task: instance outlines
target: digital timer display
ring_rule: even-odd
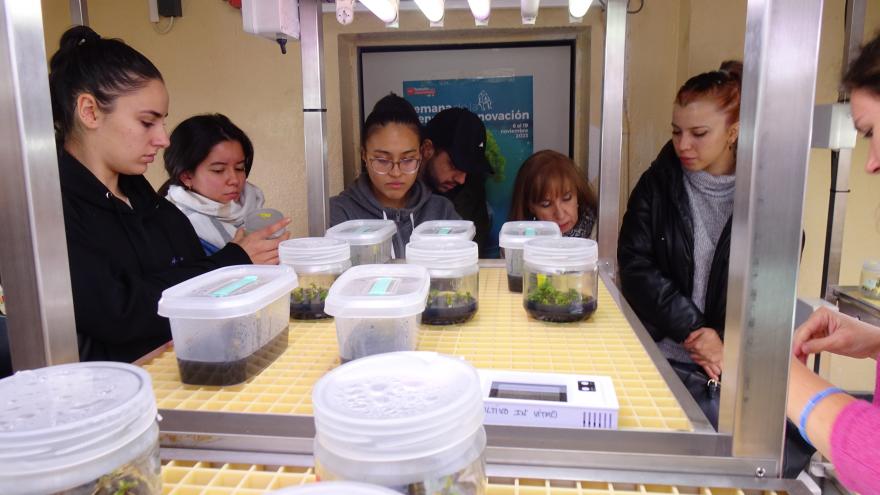
[[[489,397],[493,398],[508,399],[528,400],[548,402],[567,402],[566,385],[535,384],[525,383],[499,382],[493,381],[491,385]]]

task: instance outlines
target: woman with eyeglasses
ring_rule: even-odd
[[[422,127],[415,109],[404,99],[392,93],[378,101],[366,120],[361,133],[361,149],[362,169],[357,179],[339,195],[330,199],[330,222],[331,226],[350,220],[361,219],[389,219],[397,223],[397,234],[394,238],[394,251],[396,256],[401,256],[415,226],[424,221],[433,220],[460,219],[451,202],[442,196],[432,194],[430,188],[418,179],[418,173],[421,163]]]

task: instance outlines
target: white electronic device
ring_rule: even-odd
[[[580,375],[479,369],[484,402],[485,414],[484,424],[581,429],[618,429],[619,405],[611,378],[606,376]]]
[[[299,8],[298,0],[242,0],[242,16],[244,32],[258,35],[272,40],[285,39],[300,39]]]

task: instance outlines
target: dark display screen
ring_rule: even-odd
[[[495,398],[527,400],[543,401],[548,402],[567,402],[566,386],[562,385],[530,384],[522,383],[500,382],[493,382],[490,391],[490,397]]]

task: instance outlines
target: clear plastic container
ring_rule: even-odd
[[[329,481],[327,482],[320,482],[285,488],[277,491],[268,492],[263,495],[396,495],[398,492],[379,486],[362,483],[341,481]]]
[[[464,360],[431,352],[399,352],[370,357],[341,366],[322,377],[314,387],[312,395],[316,432],[314,450],[316,476],[322,480],[356,480],[387,487],[404,494],[454,494],[483,495],[486,491],[485,464],[483,454],[486,438],[483,426],[484,411],[479,378],[475,369]]]
[[[866,260],[863,264],[860,276],[860,292],[866,297],[880,300],[880,260]]]
[[[429,276],[425,267],[403,264],[365,265],[353,267],[340,276],[330,289],[325,305],[325,312],[335,317],[340,358],[343,363],[374,354],[398,351],[415,350],[420,316],[424,310],[429,286]]]
[[[425,310],[420,321],[424,324],[439,325],[459,324],[467,321],[475,315],[478,308],[479,270],[478,247],[476,243],[468,240],[434,240],[411,241],[406,248],[406,257],[407,263],[423,266],[428,269],[430,280],[429,292]]]
[[[54,366],[18,373],[0,381],[0,493],[7,495],[112,495],[120,494],[157,495],[162,494],[156,405],[149,375],[143,369],[124,363],[88,362]]]
[[[466,220],[434,220],[423,222],[415,227],[410,237],[410,242],[415,242],[429,240],[436,241],[454,239],[469,241],[473,240],[475,233],[475,227],[472,221]]]
[[[271,208],[265,208],[252,211],[246,215],[244,222],[243,227],[247,233],[252,233],[267,227],[276,223],[284,218],[283,214],[279,211]],[[287,231],[287,227],[283,227],[269,236],[268,239],[275,239],[284,235]]]
[[[538,239],[526,243],[524,249],[524,270],[523,303],[528,314],[536,319],[553,322],[573,322],[589,318],[597,308],[598,282],[598,250],[596,242],[589,239],[573,238],[560,238],[558,239]]]
[[[281,263],[292,267],[297,274],[299,286],[291,292],[290,311],[291,318],[303,320],[323,319],[331,317],[324,312],[324,303],[330,287],[341,274],[350,267],[350,248],[347,242],[337,239],[322,237],[310,237],[283,241],[279,246],[279,257]]]
[[[506,265],[509,292],[523,292],[523,247],[525,243],[534,239],[543,237],[560,238],[562,234],[557,224],[553,222],[537,221],[515,221],[503,223],[499,236],[499,242]]]
[[[288,336],[290,292],[297,287],[297,276],[290,266],[242,265],[221,268],[186,281],[164,291],[158,305],[158,314],[169,318],[182,383],[198,385],[230,385],[243,382],[269,365],[287,348]]]
[[[350,220],[332,227],[326,231],[325,237],[342,240],[348,242],[351,248],[350,259],[352,266],[368,264],[381,264],[387,262],[394,257],[392,239],[397,231],[395,222],[391,220]]]

